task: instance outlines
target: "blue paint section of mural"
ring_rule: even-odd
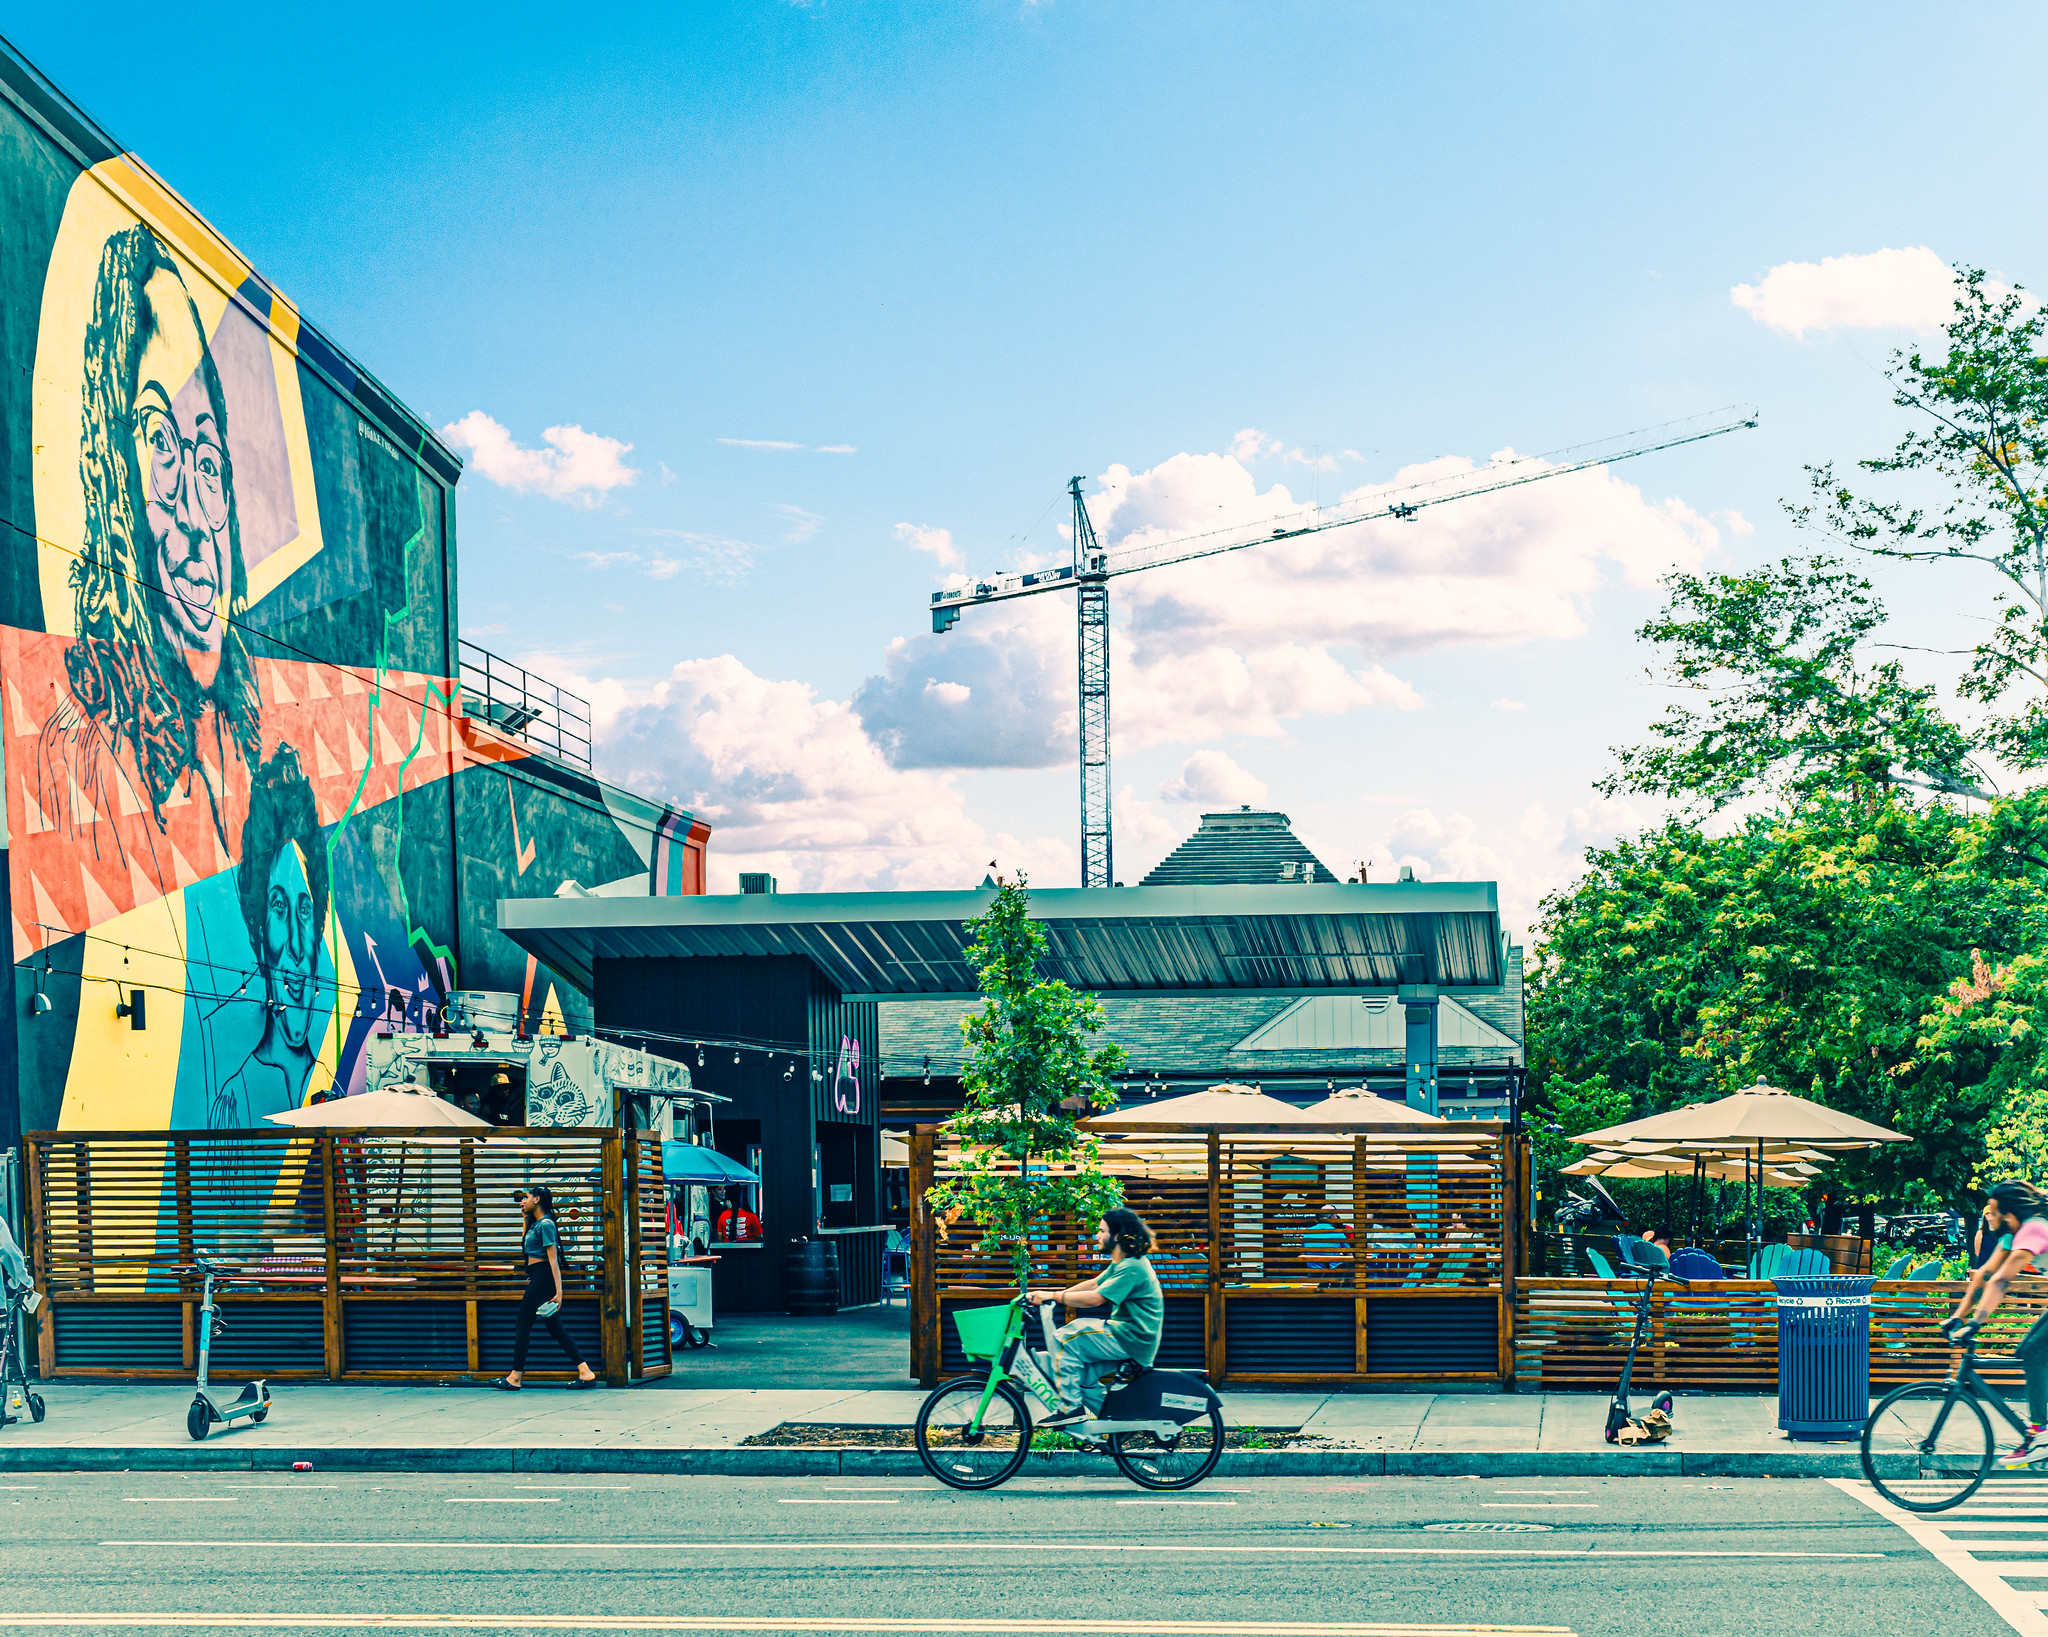
[[[589,1027],[589,1000],[497,934],[497,899],[555,891],[565,880],[603,893],[702,891],[703,825],[546,760],[462,715],[454,641],[454,455],[168,189],[22,61],[0,47],[0,629],[0,837],[17,1001],[0,1039],[0,1141],[23,1129],[237,1129],[316,1096],[361,1088],[365,1043],[380,1029],[430,1029],[456,987],[520,993],[529,1018]]]

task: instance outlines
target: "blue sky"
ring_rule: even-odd
[[[1772,268],[1922,248],[2032,284],[2044,263],[2042,214],[2025,190],[2044,24],[2029,7],[1479,7],[760,3],[655,9],[353,7],[349,18],[222,8],[203,29],[160,29],[155,8],[41,9],[6,25],[23,52],[180,189],[311,315],[423,415],[471,440],[460,505],[463,626],[479,642],[585,686],[602,708],[609,771],[711,816],[716,885],[763,866],[791,885],[967,884],[994,858],[1051,886],[1076,880],[1071,607],[1041,598],[930,639],[922,607],[943,576],[1059,553],[1065,479],[1085,473],[1106,533],[1174,528],[1385,481],[1415,463],[1549,449],[1740,401],[1762,408],[1760,430],[1439,514],[1402,532],[1327,537],[1311,556],[1197,565],[1116,583],[1118,876],[1133,881],[1211,806],[1253,799],[1284,809],[1333,867],[1499,878],[1517,927],[1583,848],[1652,816],[1595,799],[1590,784],[1661,703],[1631,636],[1670,566],[1738,566],[1800,545],[1777,511],[1809,462],[1879,453],[1901,428],[1878,369],[1928,311],[1924,257],[1838,263],[1764,284]],[[1887,577],[1906,640],[1964,642],[1985,587],[1926,569]]]

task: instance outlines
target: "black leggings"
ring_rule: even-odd
[[[554,1298],[555,1286],[554,1276],[546,1261],[528,1265],[526,1287],[520,1304],[512,1369],[516,1372],[524,1372],[537,1309]],[[579,1367],[585,1362],[574,1338],[556,1313],[541,1320],[549,1334],[568,1356],[573,1366]]]
[[[2035,1425],[2048,1424],[2048,1315],[2034,1323],[2016,1349],[2016,1355],[2023,1364],[2029,1403],[2029,1421]]]

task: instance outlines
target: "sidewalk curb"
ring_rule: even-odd
[[[0,1472],[204,1472],[288,1469],[293,1461],[310,1461],[315,1471],[688,1475],[733,1477],[914,1476],[923,1472],[915,1450],[886,1448],[608,1446],[573,1448],[347,1446],[335,1448],[209,1444],[190,1446],[8,1447],[0,1440]],[[1820,1479],[1863,1476],[1855,1449],[1789,1449],[1758,1451],[1603,1450],[1599,1451],[1393,1451],[1349,1450],[1225,1451],[1218,1468],[1219,1477],[1713,1477]],[[1048,1452],[1031,1456],[1024,1476],[1104,1476],[1116,1470],[1107,1457],[1076,1452]]]

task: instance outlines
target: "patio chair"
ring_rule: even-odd
[[[1671,1259],[1670,1270],[1673,1277],[1689,1281],[1718,1281],[1728,1278],[1727,1270],[1713,1257],[1704,1251],[1694,1248],[1679,1250]]]
[[[1809,1246],[1789,1251],[1783,1262],[1774,1270],[1773,1277],[1826,1276],[1832,1272],[1832,1264],[1824,1251]]]
[[[1404,1282],[1404,1288],[1416,1288],[1431,1285],[1443,1286],[1460,1284],[1478,1253],[1477,1246],[1449,1251],[1440,1266],[1430,1275],[1419,1275]]]
[[[886,1236],[883,1254],[882,1305],[891,1305],[894,1297],[901,1296],[907,1306],[910,1279],[910,1253],[908,1245],[899,1230],[891,1226]]]
[[[1748,1263],[1748,1277],[1752,1279],[1769,1279],[1784,1271],[1784,1263],[1792,1253],[1790,1247],[1783,1243],[1763,1245]]]
[[[1939,1259],[1923,1263],[1900,1277],[1909,1281],[1931,1281],[1939,1279],[1942,1274],[1943,1264]]]

